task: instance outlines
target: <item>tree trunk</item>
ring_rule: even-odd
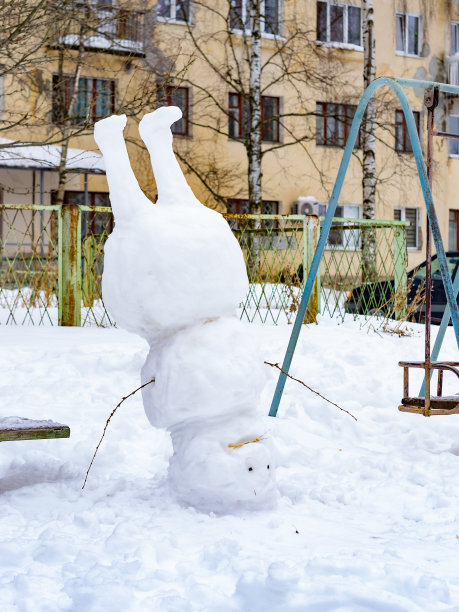
[[[261,0],[249,0],[248,4],[250,19],[250,54],[248,103],[249,115],[246,127],[245,142],[248,160],[248,208],[249,214],[262,214],[262,171],[261,162],[262,158],[261,143],[262,116],[261,107]],[[248,250],[247,257],[247,264],[250,282],[260,282],[259,260],[260,256],[260,240],[259,231],[261,224],[259,220],[247,224],[248,235],[247,246]]]
[[[375,219],[376,174],[375,163],[375,134],[376,102],[374,95],[369,102],[363,120],[362,138],[363,160],[363,175],[362,179],[363,201],[363,219]],[[362,14],[364,57],[364,69],[363,74],[364,86],[365,90],[376,77],[374,27],[373,0],[362,0]],[[374,228],[362,229],[362,273],[364,282],[372,282],[376,280],[376,236]]]
[[[262,156],[261,145],[261,124],[262,120],[261,103],[261,0],[249,0],[250,22],[250,69],[248,102],[249,110],[249,119],[245,139],[248,158],[248,188],[249,214],[260,214],[262,209],[262,175],[261,160]]]

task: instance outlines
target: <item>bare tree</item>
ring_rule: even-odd
[[[178,87],[189,86],[193,91],[193,115],[189,120],[199,133],[199,139],[205,133],[216,138],[223,136],[241,144],[245,149],[247,164],[247,213],[262,213],[262,200],[263,160],[265,156],[294,145],[302,146],[308,156],[307,143],[315,138],[315,128],[304,118],[316,116],[315,108],[311,110],[310,91],[330,87],[332,68],[322,64],[315,43],[315,30],[298,20],[291,6],[289,17],[280,18],[279,3],[256,0],[237,2],[230,0],[195,0],[194,20],[189,17],[186,42],[174,38],[174,32],[158,32],[158,45],[163,49],[181,47],[181,61],[187,61],[189,69],[183,70],[180,78],[170,72],[170,83]],[[203,177],[204,173],[191,160],[187,159],[188,170]],[[283,105],[278,92],[289,93]],[[335,86],[343,81],[338,74],[335,78]],[[219,201],[229,194],[214,195]],[[176,148],[180,156],[181,146],[176,142]],[[220,159],[222,169],[226,160]],[[225,168],[224,176],[230,175]]]

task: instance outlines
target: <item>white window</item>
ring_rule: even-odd
[[[355,250],[360,248],[360,230],[355,227],[344,229],[340,227],[340,222],[334,222],[331,227],[327,241],[328,248],[348,249]],[[338,205],[333,218],[354,219],[360,219],[360,205]]]
[[[407,13],[396,13],[396,50],[398,53],[415,56],[419,56],[421,51],[421,16]]]
[[[261,30],[264,35],[279,35],[281,32],[281,17],[280,13],[281,7],[281,0],[261,0],[261,13],[262,17]],[[249,6],[250,0],[231,0],[230,5],[230,13],[229,17],[231,30],[236,31],[241,31],[250,32],[250,11]]]
[[[459,156],[459,139],[448,138],[448,148],[449,156]],[[449,115],[449,133],[459,134],[459,116]]]
[[[190,14],[190,0],[158,0],[156,9],[158,18],[176,21],[185,23],[189,22]]]
[[[338,4],[334,2],[326,1],[317,1],[317,41],[323,43],[352,45],[360,47],[362,43],[361,40],[361,9],[359,6],[347,4]]]
[[[454,55],[458,53],[459,51],[459,22],[451,22],[451,44],[450,55]]]
[[[407,248],[410,249],[420,249],[420,217],[419,208],[401,207],[394,209],[394,220],[399,221],[406,221],[411,224],[406,228]]]

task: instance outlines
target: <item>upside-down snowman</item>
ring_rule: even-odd
[[[236,510],[273,507],[278,497],[272,450],[267,432],[269,419],[260,414],[260,395],[266,380],[262,363],[254,355],[254,342],[250,329],[236,318],[236,309],[249,287],[241,249],[224,218],[198,201],[188,185],[173,152],[171,124],[182,117],[178,107],[163,107],[144,116],[139,125],[140,134],[149,151],[158,191],[158,201],[155,205],[142,193],[131,167],[124,139],[125,116],[112,116],[96,123],[94,137],[104,157],[115,226],[106,243],[102,289],[105,304],[120,326],[145,338],[151,347],[141,373],[142,384],[154,378],[154,382],[143,389],[144,408],[151,425],[170,430],[173,448],[168,475],[171,489],[179,501],[204,511],[231,512]]]

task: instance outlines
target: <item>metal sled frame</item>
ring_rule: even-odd
[[[314,255],[285,356],[269,412],[270,416],[275,417],[277,413],[301,329],[330,230],[349,163],[366,107],[376,90],[383,86],[389,86],[397,95],[403,110],[420,180],[429,223],[431,229],[449,309],[446,309],[438,335],[440,339],[437,349],[439,350],[449,319],[452,319],[456,340],[459,347],[459,309],[456,298],[459,285],[457,277],[454,289],[449,271],[425,163],[422,154],[421,146],[412,110],[403,87],[420,88],[459,95],[459,86],[427,81],[399,78],[381,77],[372,82],[364,92],[355,113],[351,128],[324,221],[316,251]],[[424,364],[419,367],[426,368]]]

